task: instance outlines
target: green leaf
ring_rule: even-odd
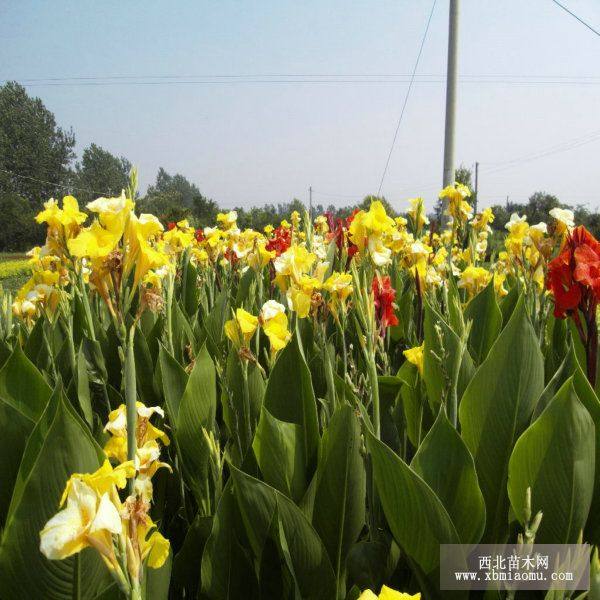
[[[242,366],[236,352],[230,352],[227,359],[226,372],[223,383],[221,399],[223,414],[223,419],[229,431],[231,437],[235,439],[239,432],[243,445],[245,438],[245,415]],[[248,378],[250,413],[250,424],[253,431],[259,419],[265,388],[264,378],[257,366],[251,363],[248,366]]]
[[[434,491],[448,512],[463,544],[478,543],[485,528],[485,504],[478,482],[473,459],[470,453],[459,434],[449,421],[444,410],[441,409],[434,424],[425,437],[411,463],[411,467]]]
[[[35,598],[71,600],[79,579],[85,582],[81,597],[92,598],[109,584],[109,575],[106,567],[95,550],[87,548],[78,556],[59,561],[48,561],[39,551],[39,533],[47,522],[58,510],[58,503],[68,479],[73,472],[93,472],[99,467],[102,453],[83,422],[60,391],[56,391],[50,400],[45,411],[29,437],[20,467],[0,547],[0,578],[4,598]]]
[[[198,354],[180,403],[177,419],[176,434],[177,445],[181,453],[183,470],[199,501],[206,497],[206,491],[208,470],[209,448],[203,434],[203,427],[207,432],[213,430],[216,411],[216,374],[214,364],[204,345]]]
[[[42,375],[25,355],[17,343],[11,356],[0,370],[0,398],[30,420],[37,421],[44,410],[51,395],[52,391]]]
[[[484,538],[488,542],[503,543],[508,533],[508,498],[506,492],[509,459],[515,442],[528,425],[536,403],[543,389],[543,360],[537,339],[526,313],[524,302],[522,297],[514,310],[510,320],[495,342],[486,359],[476,372],[462,398],[459,409],[462,437],[474,458],[480,485],[486,504],[487,526]]]
[[[164,564],[158,569],[146,567],[145,576],[142,587],[142,597],[153,600],[168,600],[172,566],[173,560],[172,549],[170,549],[169,554]]]
[[[260,469],[265,482],[292,499],[297,503],[303,496],[307,486],[306,458],[304,454],[304,437],[300,425],[279,420],[272,416],[264,406],[261,415],[252,446]]]
[[[360,453],[361,439],[361,429],[357,418],[352,408],[346,404],[336,410],[323,437],[317,472],[317,483],[313,517],[313,525],[321,538],[328,552],[339,586],[345,570],[345,563],[348,552],[359,536],[365,522],[366,476],[364,462]]]
[[[304,452],[309,468],[316,464],[319,441],[319,435],[316,402],[312,386],[310,373],[298,342],[297,333],[281,352],[274,365],[268,380],[264,398],[264,405],[274,417],[280,420],[300,425],[303,437]]]
[[[259,597],[258,590],[258,582],[249,557],[245,549],[240,542],[240,533],[245,533],[238,507],[233,492],[232,479],[230,479],[224,489],[214,516],[212,530],[204,548],[201,565],[201,585],[203,594],[212,600],[236,600],[240,598],[251,600]]]
[[[155,369],[149,347],[145,336],[140,327],[138,327],[134,339],[134,348],[136,371],[136,380],[138,393],[143,403],[147,405],[156,405],[160,403],[160,396],[155,385],[154,375]]]
[[[531,487],[531,507],[533,516],[539,510],[543,510],[543,517],[536,536],[536,543],[552,543],[559,544],[576,543],[587,519],[593,492],[595,460],[594,438],[595,434],[594,422],[587,410],[577,397],[571,380],[568,380],[534,423],[524,432],[515,445],[509,464],[508,492],[513,510],[522,524],[526,521],[524,510],[527,487]]]
[[[160,371],[165,402],[170,416],[172,426],[176,425],[181,400],[189,378],[187,374],[183,368],[162,345],[159,351],[159,359]]]
[[[367,445],[372,459],[374,478],[384,512],[394,538],[410,559],[416,562],[425,574],[430,578],[435,578],[435,573],[439,565],[439,545],[443,543],[458,544],[460,539],[448,513],[438,497],[425,481],[388,447],[368,431],[367,436]]]
[[[93,414],[90,395],[89,378],[88,378],[86,358],[81,347],[80,348],[77,357],[77,397],[80,410],[83,417],[90,427],[91,428],[93,424]]]
[[[472,324],[468,342],[469,350],[476,364],[480,364],[486,357],[490,349],[501,330],[502,326],[502,314],[497,304],[493,278],[484,290],[483,290],[470,301],[464,312],[465,320],[471,320]]]
[[[268,538],[273,535],[273,525],[277,525],[278,535],[273,539],[299,588],[302,599],[318,599],[329,600],[334,597],[335,577],[324,545],[315,531],[300,509],[288,498],[268,485],[232,467],[232,475],[236,498],[254,556],[259,560]]]

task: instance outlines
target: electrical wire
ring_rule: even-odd
[[[570,10],[562,4],[557,0],[552,0],[554,3],[578,21],[587,28],[600,37],[600,32],[593,27],[576,14]]]
[[[398,121],[384,168],[379,185],[377,195],[378,197],[380,195],[382,186],[387,172],[397,137],[412,88],[417,70],[425,43],[436,4],[436,0],[433,0],[432,6],[426,25],[421,41],[419,49],[412,72],[411,77],[406,93]]]

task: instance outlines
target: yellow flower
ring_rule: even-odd
[[[296,210],[291,213],[291,220],[293,227],[297,229],[300,223],[300,213]]]
[[[491,208],[489,207],[483,211],[475,216],[471,224],[475,230],[480,232],[489,230],[489,225],[494,221],[495,217]]]
[[[464,269],[458,282],[458,287],[462,288],[467,290],[468,298],[470,299],[482,290],[489,282],[492,276],[490,272],[483,268],[470,265]]]
[[[439,193],[439,199],[448,198],[448,206],[447,213],[453,217],[456,221],[460,222],[468,220],[470,217],[472,212],[472,208],[465,199],[471,197],[471,192],[468,187],[455,181],[454,185],[447,186]]]
[[[554,218],[554,231],[559,235],[563,235],[575,226],[573,210],[558,208],[554,208],[548,212]]]
[[[423,198],[417,197],[408,200],[410,207],[407,214],[411,217],[414,227],[417,232],[421,230],[423,226],[429,224],[429,220],[427,216],[426,216]]]
[[[263,230],[267,235],[271,234],[274,230],[274,226],[271,224],[269,224],[265,226]]]
[[[140,557],[142,561],[147,560],[147,564],[150,568],[157,569],[163,565],[168,557],[170,548],[170,542],[157,531],[155,523],[151,520],[149,516],[145,516],[145,521],[139,524],[137,528],[138,541],[138,545],[140,549]],[[153,532],[148,536],[149,531]]]
[[[121,234],[105,229],[98,221],[94,221],[90,227],[82,230],[76,237],[69,240],[68,245],[69,252],[74,256],[79,258],[86,257],[92,259],[106,258],[115,248],[120,240]]]
[[[408,362],[416,366],[421,376],[423,375],[424,353],[424,344],[411,348],[404,351],[403,353]]]
[[[127,429],[126,408],[123,403],[116,409],[110,412],[108,421],[103,430],[110,433],[113,437],[105,447],[105,452],[110,456],[121,460],[123,448],[126,456],[127,448],[126,442],[127,436]],[[162,408],[158,407],[146,407],[142,402],[136,402],[137,416],[137,427],[136,432],[137,446],[141,447],[149,441],[159,440],[165,445],[169,445],[170,441],[166,433],[154,426],[149,421],[152,415],[157,414],[164,419],[164,412]],[[115,441],[115,438],[121,438],[123,441]],[[120,454],[115,451],[118,446]]]
[[[225,324],[224,328],[226,336],[231,340],[236,348],[239,349],[243,347],[247,347],[257,328],[258,324],[258,318],[254,316],[242,308],[237,308],[234,319],[228,320]]]
[[[109,563],[114,562],[114,552],[112,544],[112,534],[121,534],[122,524],[118,509],[111,500],[108,493],[99,494],[80,479],[73,479],[67,497],[67,506],[48,521],[40,534],[40,550],[48,559],[55,560],[63,559],[73,555],[90,546],[95,547]]]
[[[388,216],[381,201],[376,200],[372,202],[368,211],[361,210],[355,216],[349,228],[349,238],[361,251],[364,250],[372,236],[379,237],[384,233],[390,231],[394,226],[394,220]]]
[[[321,277],[315,277],[307,275],[303,275],[294,285],[288,289],[287,294],[289,307],[296,312],[299,318],[305,318],[309,315],[312,305],[313,294],[322,287],[322,277],[323,273],[316,273]]]
[[[122,191],[121,196],[109,198],[102,197],[88,203],[87,209],[98,214],[100,222],[104,227],[119,237],[121,236],[134,207],[133,201],[125,197],[124,191]]]
[[[100,495],[111,492],[115,486],[119,489],[123,489],[126,485],[127,479],[135,476],[135,468],[132,461],[126,461],[114,468],[110,464],[109,460],[105,460],[102,466],[96,471],[92,473],[81,474],[77,473],[72,475],[68,481],[60,501],[60,506],[62,506],[69,494],[71,489],[76,481],[80,481],[84,483]]]
[[[216,218],[217,222],[221,224],[223,230],[227,230],[232,228],[236,226],[237,216],[238,216],[236,211],[231,211],[227,213],[219,213]]]
[[[324,282],[323,287],[330,294],[331,298],[329,306],[335,316],[339,307],[345,312],[346,307],[345,303],[347,299],[353,292],[352,279],[352,275],[349,273],[340,273],[334,271],[328,279]]]
[[[304,274],[308,273],[317,258],[315,254],[311,253],[302,245],[293,245],[274,260],[274,265],[276,273],[276,282],[282,291],[286,291],[291,281],[297,283]]]
[[[412,595],[405,593],[396,591],[384,585],[383,584],[379,596],[375,595],[371,590],[366,590],[360,595],[359,600],[421,600],[421,594],[419,593]]]
[[[288,329],[288,319],[285,313],[285,307],[274,300],[269,300],[262,307],[259,318],[262,327],[270,342],[271,354],[274,355],[286,346],[291,338],[291,334]]]

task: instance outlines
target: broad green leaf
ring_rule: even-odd
[[[548,341],[545,353],[545,381],[548,383],[564,360],[569,349],[566,319],[555,318],[551,312],[547,318],[546,327],[546,338]]]
[[[493,278],[484,290],[483,290],[471,300],[465,309],[464,314],[465,320],[471,320],[472,324],[468,342],[469,350],[476,364],[480,364],[486,357],[490,349],[498,335],[502,327],[502,314],[497,304]]]
[[[201,587],[203,595],[212,600],[236,600],[240,598],[251,600],[259,599],[258,584],[250,559],[245,549],[240,542],[244,529],[230,479],[224,489],[214,516],[212,530],[203,551],[201,565]]]
[[[541,509],[543,517],[536,536],[536,543],[552,543],[559,544],[576,543],[587,519],[593,493],[595,460],[594,438],[595,434],[594,422],[587,410],[577,397],[571,380],[568,380],[534,423],[524,432],[515,445],[509,464],[508,492],[513,510],[522,524],[526,521],[524,510],[527,487],[531,487],[531,507],[533,516]]]
[[[519,300],[519,290],[517,286],[511,286],[508,293],[504,298],[502,298],[499,303],[499,307],[501,311],[503,320],[503,328],[507,325],[517,304]]]
[[[351,407],[347,405],[336,410],[323,437],[317,472],[317,482],[313,516],[313,525],[321,538],[328,552],[338,583],[338,590],[342,582],[347,555],[351,547],[357,540],[365,522],[366,478],[364,462],[360,452],[361,440],[361,431],[358,419]]]
[[[45,408],[52,391],[42,375],[25,355],[17,343],[11,356],[0,370],[0,398],[31,420],[37,421]]]
[[[439,565],[439,545],[443,543],[458,544],[460,539],[448,513],[438,497],[425,481],[388,447],[368,431],[367,443],[373,464],[374,479],[384,512],[394,538],[410,559],[414,560],[428,577],[433,578]]]
[[[134,347],[136,371],[136,378],[138,394],[145,405],[155,405],[160,404],[160,396],[155,386],[154,372],[155,370],[151,354],[143,331],[138,326],[134,340]]]
[[[459,434],[449,421],[443,409],[441,409],[434,424],[425,437],[411,463],[411,467],[434,491],[446,509],[463,544],[478,543],[485,528],[485,504],[478,482],[473,459]]]
[[[245,414],[242,367],[236,352],[230,352],[227,359],[226,372],[222,384],[221,401],[224,421],[232,438],[236,440],[239,433],[242,446],[248,437],[245,433],[246,418]],[[260,414],[265,388],[265,384],[263,376],[257,366],[253,364],[248,364],[248,378],[250,413],[250,425],[253,432],[256,427]],[[243,448],[244,453],[247,448]]]
[[[261,415],[252,446],[264,480],[270,485],[298,503],[304,494],[307,485],[306,458],[304,454],[304,437],[300,425],[279,420],[272,416],[264,406]]]
[[[142,587],[142,597],[148,600],[168,600],[171,577],[171,573],[173,560],[172,548],[165,562],[159,569],[155,569],[147,567],[145,572],[145,576]]]
[[[0,398],[0,496],[0,529],[4,526],[14,486],[16,481],[20,463],[29,435],[34,428],[35,422],[8,403]]]
[[[181,454],[183,469],[193,490],[199,500],[205,497],[207,484],[209,449],[203,433],[203,427],[207,432],[213,430],[216,411],[216,374],[213,362],[204,345],[197,356],[179,406],[176,429],[176,441]]]
[[[534,413],[534,418],[538,417],[558,392],[563,385],[574,373],[579,366],[573,347],[571,346],[564,357],[562,361],[547,384],[536,405]]]
[[[232,467],[235,495],[255,559],[259,560],[266,543],[270,537],[278,546],[281,556],[285,561],[304,599],[318,599],[329,600],[335,596],[335,577],[324,545],[315,531],[300,509],[288,498],[268,485]],[[277,532],[276,539],[272,538],[275,528]]]
[[[310,373],[298,342],[297,333],[281,352],[274,365],[268,380],[264,398],[264,405],[274,417],[280,420],[300,425],[302,431],[305,457],[309,468],[316,463],[319,437],[316,402],[312,386]]]
[[[166,406],[169,412],[172,426],[176,425],[181,399],[186,388],[189,377],[183,368],[162,345],[159,351],[159,358],[160,372]]]
[[[92,472],[99,467],[102,453],[83,422],[58,390],[50,400],[45,411],[30,435],[21,463],[0,547],[0,580],[2,584],[2,596],[8,598],[42,598],[52,600],[71,600],[79,580],[86,583],[80,590],[80,598],[92,598],[109,584],[109,575],[106,567],[95,550],[85,548],[79,556],[59,561],[48,561],[39,551],[39,533],[47,522],[58,510],[58,503],[68,479],[73,472]]]
[[[79,407],[82,415],[85,420],[91,428],[93,424],[93,414],[90,393],[89,381],[85,356],[81,347],[80,348],[77,357],[77,395]]]
[[[543,389],[543,360],[537,339],[526,313],[522,297],[516,306],[508,323],[495,342],[486,359],[476,372],[462,398],[459,409],[462,437],[474,458],[480,485],[486,504],[487,524],[484,540],[494,543],[503,543],[508,533],[508,498],[506,492],[509,459],[516,440],[528,425],[536,403]]]

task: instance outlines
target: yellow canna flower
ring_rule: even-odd
[[[114,564],[115,559],[112,541],[112,534],[121,534],[122,524],[118,508],[113,503],[108,493],[99,494],[91,487],[80,479],[73,479],[68,491],[66,507],[48,521],[40,534],[40,550],[48,559],[55,560],[63,559],[79,552],[85,548],[91,546],[97,549],[109,565]]]
[[[134,202],[130,199],[126,198],[124,190],[120,196],[109,198],[101,197],[87,204],[87,209],[98,214],[99,221],[102,225],[118,237],[122,236],[129,217],[133,214]]]
[[[90,227],[82,230],[76,237],[69,240],[68,245],[69,252],[74,256],[81,258],[86,257],[92,259],[106,258],[115,248],[120,240],[121,234],[105,229],[98,221],[94,221]]]
[[[420,375],[423,376],[424,354],[424,344],[403,351],[403,353],[408,362],[416,366],[418,370]]]
[[[238,215],[236,211],[231,211],[227,213],[218,213],[216,218],[217,222],[221,224],[223,230],[228,230],[235,227]]]
[[[429,224],[429,220],[426,214],[424,204],[423,198],[417,197],[408,200],[410,207],[408,214],[411,218],[415,229],[418,233],[424,226]],[[403,224],[406,225],[406,222]]]
[[[490,272],[483,268],[470,265],[464,269],[458,282],[458,287],[466,290],[469,300],[483,289],[489,282],[492,276]]]
[[[564,235],[566,232],[571,230],[575,226],[573,210],[558,208],[554,208],[549,211],[550,216],[554,218],[554,231],[559,235]]]
[[[384,585],[383,584],[379,596],[375,595],[371,590],[366,590],[360,595],[359,600],[421,600],[421,594],[419,593],[413,595],[406,593],[397,591]]]
[[[329,306],[334,315],[337,315],[338,309],[346,310],[346,300],[353,293],[352,276],[350,273],[345,273],[333,272],[331,276],[324,282],[323,287],[330,295],[331,299],[329,303]]]
[[[67,483],[59,504],[62,507],[75,481],[80,481],[84,483],[100,495],[110,492],[115,486],[119,489],[123,489],[126,485],[127,479],[135,476],[135,468],[132,461],[125,461],[113,468],[108,459],[103,464],[98,470],[93,473],[80,474],[76,473],[71,476]]]
[[[288,319],[285,313],[285,307],[274,300],[269,300],[262,306],[259,316],[259,321],[270,342],[271,354],[274,355],[285,347],[291,339],[291,334],[288,329]]]
[[[254,316],[242,308],[238,308],[233,319],[227,321],[224,326],[225,334],[233,343],[238,350],[244,347],[247,347],[257,328],[258,324],[258,318]]]

